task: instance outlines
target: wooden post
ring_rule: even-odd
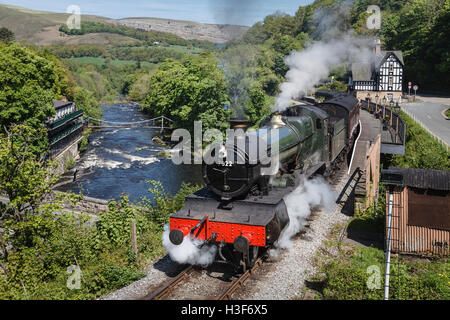
[[[136,222],[135,219],[132,219],[131,224],[131,234],[132,248],[137,258],[138,253],[137,244],[136,226]]]
[[[399,125],[399,118],[397,115],[396,124],[396,132],[395,143],[398,143]]]

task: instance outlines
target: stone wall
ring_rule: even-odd
[[[68,147],[63,151],[56,156],[53,160],[57,162],[58,164],[56,171],[57,174],[64,174],[65,170],[65,163],[66,163],[72,158],[76,160],[79,158],[78,146],[79,142],[83,139],[81,137],[75,141]]]
[[[83,196],[81,200],[76,201],[76,204],[72,204],[70,201],[66,200],[64,201],[63,205],[65,209],[89,214],[98,214],[104,212],[108,210],[108,201],[101,199],[94,198]],[[58,191],[53,191],[46,201],[50,202],[56,199],[56,195],[61,194],[65,194]]]

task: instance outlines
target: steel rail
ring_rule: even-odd
[[[183,271],[170,281],[163,286],[159,288],[155,291],[145,297],[144,300],[160,300],[165,296],[170,293],[171,290],[178,284],[183,281],[187,279],[190,274],[195,270],[193,266],[189,266]]]
[[[221,296],[217,297],[217,300],[231,300],[232,295],[238,290],[241,289],[245,281],[249,279],[260,266],[262,263],[262,257],[261,257],[256,260],[256,261],[253,267],[249,269],[245,272],[236,280],[231,284],[228,288]]]

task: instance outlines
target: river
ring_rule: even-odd
[[[183,182],[199,184],[203,183],[200,166],[188,165],[176,165],[169,159],[165,159],[156,155],[165,148],[152,143],[152,138],[157,132],[157,130],[141,128],[129,128],[123,129],[109,128],[94,132],[90,137],[88,149],[77,162],[76,168],[81,172],[90,172],[89,174],[82,176],[75,182],[61,186],[57,190],[64,191],[81,192],[86,196],[108,200],[118,199],[123,195],[128,195],[131,201],[139,200],[144,196],[151,200],[152,196],[147,190],[152,186],[146,181],[153,180],[159,180],[167,192],[174,194],[178,192]],[[130,104],[115,104],[113,105],[102,106],[104,120],[115,122],[136,122],[148,119],[138,107]]]

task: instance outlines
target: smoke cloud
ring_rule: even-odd
[[[204,245],[204,241],[195,238],[189,235],[184,238],[183,242],[179,246],[175,245],[170,241],[169,237],[170,229],[169,225],[164,226],[164,231],[162,239],[162,243],[169,255],[172,260],[180,264],[201,265],[199,266],[206,267],[214,262],[217,250],[216,246],[212,246]]]
[[[272,107],[273,111],[284,111],[289,105],[292,99],[296,99],[305,95],[309,92],[313,90],[315,86],[328,77],[332,68],[345,63],[350,64],[355,62],[370,61],[374,59],[370,44],[372,40],[346,35],[339,38],[326,41],[315,42],[302,51],[295,51],[285,58],[285,62],[290,68],[286,75],[286,81],[280,85],[281,92],[278,96],[275,105]]]
[[[248,18],[260,5],[260,1],[254,0],[210,0],[210,4],[215,16],[216,23],[220,24],[239,25],[247,25]]]
[[[329,184],[325,180],[323,177],[319,177],[309,180],[308,180],[303,176],[300,185],[291,193],[284,198],[287,208],[290,221],[288,225],[284,230],[275,244],[275,249],[271,251],[271,256],[275,256],[280,252],[279,249],[291,249],[293,245],[293,241],[292,239],[306,224],[306,219],[310,216],[313,209],[320,207],[329,212],[333,209],[335,201],[336,195]]]
[[[353,6],[354,0],[341,0],[331,5],[318,8],[313,12],[309,26],[312,31],[311,35],[312,39],[319,40],[328,40],[337,38],[349,32],[349,28],[351,17],[351,10]]]

